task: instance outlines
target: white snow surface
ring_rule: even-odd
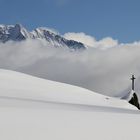
[[[6,70],[0,70],[0,88],[2,92],[0,94],[1,97],[18,98],[35,100],[42,101],[46,101],[57,102],[66,103],[77,104],[88,105],[105,106],[121,108],[133,109],[137,109],[135,107],[127,103],[127,101],[122,100],[115,98],[110,97],[99,94],[86,89],[75,86],[57,82],[52,81],[39,78],[31,76],[17,72]]]
[[[78,87],[66,84],[42,79],[16,72],[7,70],[2,70],[1,68],[0,73],[0,139],[5,140],[47,140],[45,139],[54,140],[96,140],[139,140],[140,120],[140,113],[134,106],[130,105],[127,101],[109,97],[101,95],[97,93]]]

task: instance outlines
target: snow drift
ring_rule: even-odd
[[[140,118],[140,113],[135,107],[131,105],[126,101],[105,96],[99,94],[82,88],[62,83],[55,82],[38,78],[24,74],[16,72],[1,69],[0,72],[0,138],[3,140],[39,140],[37,139],[46,140],[46,139],[53,140],[84,140],[86,139],[91,140],[95,139],[100,140],[133,140],[131,139],[139,140]]]
[[[103,106],[110,107],[123,108],[132,109],[136,109],[135,107],[127,103],[127,101],[114,98],[102,95],[83,88],[66,84],[52,81],[46,80],[39,78],[16,72],[1,69],[0,72],[0,91],[1,89],[0,96],[2,98],[6,97],[10,98],[21,99],[25,99],[39,101],[66,103],[74,104],[89,105]]]

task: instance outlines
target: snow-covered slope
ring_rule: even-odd
[[[62,83],[46,80],[38,78],[24,74],[16,72],[5,70],[0,70],[0,97],[3,97],[25,99],[39,101],[66,103],[75,104],[88,105],[92,105],[108,107],[124,108],[131,109],[137,109],[131,105],[127,103],[127,101],[109,97],[96,93],[93,92],[83,88]]]
[[[47,140],[45,139],[54,140],[96,140],[139,140],[140,120],[140,114],[138,110],[134,107],[123,100],[112,98],[98,94],[82,88],[74,86],[42,79],[34,77],[20,73],[1,69],[0,72],[0,139],[5,140]]]
[[[17,25],[0,25],[0,42],[14,41],[22,41],[27,39],[44,40],[49,43],[50,46],[57,47],[64,47],[72,49],[84,49],[86,48],[85,45],[79,42],[72,40],[68,40],[61,36],[53,32],[46,28],[40,27],[35,29],[31,32],[26,29],[20,24],[15,24]]]

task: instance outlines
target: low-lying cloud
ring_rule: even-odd
[[[70,40],[74,40],[80,42],[81,42],[89,47],[91,47],[101,49],[106,49],[110,48],[115,47],[118,45],[118,40],[116,40],[110,37],[107,37],[97,41],[95,38],[82,32],[81,33],[77,33],[71,32],[72,33],[68,33],[64,34],[64,37]]]
[[[48,79],[67,83],[80,86],[103,94],[110,95],[115,95],[119,94],[125,90],[130,88],[131,84],[130,78],[131,74],[136,74],[136,78],[140,76],[140,43],[137,42],[130,44],[114,44],[115,47],[103,50],[97,49],[93,47],[89,47],[87,50],[78,52],[79,51],[73,52],[67,50],[55,48],[50,45],[44,41],[40,40],[26,40],[28,41],[16,42],[8,42],[4,44],[0,43],[0,68],[14,70],[22,72],[44,78]],[[139,83],[137,80],[137,87],[139,87]],[[111,42],[110,39],[107,39],[109,43]],[[139,88],[137,88],[137,91],[140,92]],[[101,41],[104,42],[104,39]]]
[[[89,35],[84,34],[86,33],[80,32],[82,33],[78,33],[70,32],[72,33],[68,32],[70,33],[66,33],[65,32],[64,37],[69,40],[73,40],[84,43],[86,45],[90,47],[91,47],[95,45],[96,39],[93,37]]]

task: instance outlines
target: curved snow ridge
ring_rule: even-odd
[[[64,103],[76,104],[89,105],[102,106],[109,107],[122,108],[129,109],[133,109],[138,110],[133,106],[126,101],[115,98],[110,97],[99,94],[83,88],[67,84],[52,81],[39,78],[25,74],[13,71],[0,69],[0,96],[3,97],[9,97],[25,99],[29,99],[36,100],[53,102]]]

